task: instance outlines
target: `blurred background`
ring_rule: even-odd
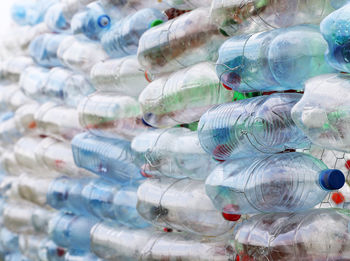
[[[11,26],[10,9],[10,8],[13,2],[13,0],[8,0],[4,1],[1,1],[0,6],[0,35],[3,36],[11,29],[10,24]]]

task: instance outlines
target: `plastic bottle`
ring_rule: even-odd
[[[13,151],[12,148],[8,150],[5,150],[1,155],[0,161],[1,169],[3,169],[7,176],[18,176],[22,173],[22,169],[19,167],[17,162]],[[0,201],[0,207],[1,205],[1,199]]]
[[[85,8],[85,6],[92,2],[96,1],[94,0],[61,0],[62,5],[63,5],[62,9],[62,13],[64,17],[67,21],[71,21],[72,17],[80,10],[84,8]]]
[[[23,234],[27,234],[40,233],[47,232],[48,223],[53,214],[54,213],[45,209],[28,205],[16,204],[6,204],[4,208],[3,217],[4,226],[11,231],[17,233]]]
[[[12,6],[11,11],[11,15],[13,20],[20,25],[35,25],[43,21],[46,12],[50,6],[57,2],[57,0],[20,0],[15,2]]]
[[[134,138],[130,147],[144,159],[144,164],[142,167],[142,174],[147,177],[162,176],[166,176],[174,178],[189,178],[201,180],[205,179],[212,169],[216,166],[216,162],[207,155],[200,145],[198,138],[197,132],[184,128],[170,128],[172,129],[160,130],[156,130],[145,132]]]
[[[281,152],[287,149],[292,149],[306,147],[308,142],[303,133],[297,127],[294,123],[291,117],[291,109],[300,99],[303,95],[294,93],[281,93],[268,96],[262,96],[225,104],[215,106],[210,109],[201,117],[198,127],[198,136],[203,149],[217,160],[225,160],[231,158],[240,158],[253,155],[256,156],[260,154],[271,154]]]
[[[75,165],[74,160],[73,153],[71,148],[70,143],[64,142],[48,137],[40,141],[35,147],[34,151],[36,160],[40,166],[44,166],[50,171],[54,171],[65,174],[71,177],[86,177],[93,176],[92,173],[84,169],[80,168]]]
[[[151,73],[156,74],[175,71],[205,61],[216,61],[218,49],[225,39],[216,26],[210,23],[208,14],[209,10],[206,8],[200,8],[191,12],[184,14],[177,18],[150,29],[143,34],[139,41],[138,58],[141,65]]]
[[[313,143],[326,148],[349,152],[350,138],[349,133],[350,107],[347,105],[349,100],[348,92],[350,88],[350,77],[346,74],[326,74],[310,79],[305,86],[305,93],[300,101],[292,108],[292,117],[297,126],[304,132]],[[332,93],[328,91],[332,89]],[[325,94],[328,99],[325,99]]]
[[[53,5],[52,5],[48,10],[45,15],[44,20],[48,27],[52,32],[59,33],[64,33],[69,32],[70,27],[70,23],[66,20],[64,16],[63,9],[64,8],[62,3],[58,3]]]
[[[138,49],[139,42],[140,36],[150,28],[159,24],[167,20],[167,17],[158,10],[150,8],[146,8],[132,14],[116,23],[107,31],[102,35],[101,39],[101,43],[104,49],[110,57],[116,58],[136,54]]]
[[[82,100],[78,107],[80,125],[96,136],[112,138],[125,138],[129,140],[149,128],[149,127],[144,124],[142,120],[142,115],[139,103],[134,98],[127,96],[120,96],[105,92],[97,92]]]
[[[182,10],[190,10],[201,7],[208,7],[211,5],[212,1],[213,0],[163,0],[167,3],[172,7]]]
[[[78,250],[72,250],[68,252],[67,252],[64,258],[65,261],[104,261],[93,254],[90,252]]]
[[[75,164],[79,167],[86,169],[102,177],[120,182],[126,182],[134,180],[138,180],[143,178],[138,167],[135,163],[137,159],[130,149],[130,142],[124,140],[103,138],[101,137],[97,137],[88,133],[83,133],[75,136],[71,143]]]
[[[331,0],[331,5],[336,9],[338,9],[349,3],[350,3],[350,1],[348,0]]]
[[[345,72],[350,72],[350,68],[349,63],[350,59],[349,44],[350,34],[348,30],[349,24],[348,20],[350,17],[350,5],[348,4],[335,11],[329,15],[321,22],[320,27],[321,32],[328,44],[328,50],[326,53],[326,60],[331,66],[340,71]]]
[[[14,252],[12,253],[11,253],[5,256],[5,257],[4,261],[31,261],[28,259],[20,253],[18,252]]]
[[[317,27],[313,25],[302,25],[293,27],[278,29],[266,32],[249,35],[240,35],[229,39],[220,47],[216,70],[218,76],[226,88],[242,92],[271,91],[296,90],[302,90],[306,80],[314,76],[335,71],[334,69],[325,62],[324,54],[328,47]]]
[[[123,14],[128,14],[136,12],[138,10],[146,8],[155,8],[162,11],[170,7],[165,1],[151,0],[100,0],[101,5],[106,9],[113,7],[117,7]]]
[[[28,67],[34,65],[33,59],[31,57],[25,56],[15,56],[17,57],[10,58],[4,61],[1,65],[1,78],[5,80],[8,80],[14,82],[18,82],[19,79],[22,72]]]
[[[265,1],[256,0],[250,1],[218,0],[213,0],[210,14],[212,22],[224,30],[224,32],[231,36],[242,34],[252,33],[302,24],[319,24],[323,18],[334,10],[329,0],[302,0],[274,1],[269,0]]]
[[[79,117],[78,112],[75,108],[71,108],[63,106],[60,106],[52,102],[48,102],[40,106],[40,107],[34,116],[37,126],[39,133],[44,134],[57,139],[65,141],[66,140],[70,140],[77,134],[83,132],[83,129],[79,122]]]
[[[123,58],[117,59],[112,59],[97,63],[92,69],[90,74],[91,80],[95,88],[102,91],[112,92],[116,94],[125,95],[131,96],[137,98],[142,91],[149,83],[150,77],[144,70],[139,63],[136,56],[128,56]]]
[[[5,227],[1,227],[0,230],[0,244],[1,250],[6,252],[6,253],[18,251],[17,250],[19,246],[18,243],[18,235],[10,231],[6,228]]]
[[[224,164],[219,165],[209,176],[206,181],[206,190],[208,195],[212,200],[217,209],[229,214],[252,214],[262,212],[298,212],[308,210],[321,202],[330,191],[339,189],[344,186],[345,180],[344,174],[340,170],[330,169],[321,161],[309,155],[302,153],[294,152],[254,158],[248,157],[244,159],[231,160]]]
[[[168,178],[161,179],[149,179],[140,185],[138,192],[138,197],[137,210],[141,216],[153,224],[157,226],[185,231],[201,235],[210,236],[216,236],[221,235],[229,231],[234,224],[225,220],[219,211],[217,211],[207,195],[206,196],[204,182],[186,179],[175,180]]]
[[[350,254],[349,235],[350,214],[347,210],[327,209],[319,209],[298,213],[286,213],[257,215],[244,222],[236,227],[234,233],[234,245],[241,260],[279,260],[283,261],[292,260],[347,260]]]
[[[90,249],[90,238],[89,233],[91,229],[98,221],[98,220],[91,217],[77,216],[70,214],[58,213],[50,220],[49,225],[49,234],[51,239],[58,245],[69,249],[88,250]],[[84,231],[84,233],[81,232]]]
[[[65,38],[60,45],[57,51],[57,56],[63,65],[73,70],[89,75],[91,69],[93,65],[108,58],[107,53],[103,49],[101,45],[97,42],[92,41],[85,37],[81,35],[77,36],[69,36]]]
[[[229,247],[227,241],[227,237],[209,237],[203,238],[192,234],[174,233],[167,233],[144,229],[142,230],[129,229],[121,227],[117,227],[103,223],[98,223],[91,229],[91,250],[99,257],[109,260],[127,261],[136,260],[159,260],[169,259],[188,261],[221,261],[230,260],[234,256]]]
[[[60,45],[67,37],[66,35],[62,34],[42,34],[35,38],[31,43],[29,47],[29,53],[30,55],[36,63],[42,66],[47,67],[62,66],[63,64],[59,59],[57,53],[58,49]]]
[[[143,118],[149,125],[161,128],[174,126],[185,123],[190,123],[199,120],[200,116],[213,105],[232,101],[233,97],[233,93],[221,87],[219,80],[215,72],[214,66],[209,63],[201,63],[179,71],[167,76],[155,80],[149,84],[139,96],[139,100],[143,114]]]

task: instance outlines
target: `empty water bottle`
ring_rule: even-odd
[[[78,112],[75,108],[71,108],[63,106],[60,106],[52,102],[48,102],[40,106],[34,117],[37,124],[37,128],[39,133],[61,140],[70,140],[77,134],[83,132],[83,128],[81,126],[79,122],[79,117]]]
[[[61,34],[42,34],[35,38],[31,43],[29,47],[29,53],[30,55],[36,63],[42,66],[48,67],[61,66],[62,62],[58,58],[57,52],[60,45],[68,36]]]
[[[344,185],[345,181],[344,175],[340,170],[330,169],[321,161],[309,155],[296,152],[294,153],[284,153],[261,157],[240,159],[232,160],[218,166],[209,176],[206,181],[206,190],[208,195],[212,200],[217,209],[225,213],[232,214],[249,214],[263,212],[291,212],[304,211],[313,207],[321,202],[330,191],[339,189]]]
[[[130,142],[124,140],[103,138],[101,137],[97,137],[88,133],[83,133],[75,136],[71,143],[75,164],[79,167],[86,169],[102,177],[120,182],[126,182],[134,180],[142,179],[139,169],[134,162],[137,160],[130,147]]]
[[[211,8],[211,20],[218,26],[223,29],[225,33],[232,36],[247,33],[251,33],[296,25],[303,24],[319,24],[324,17],[334,10],[331,5],[330,0],[299,0],[277,1],[270,0],[264,1],[259,0],[247,1],[223,0],[213,0]]]
[[[312,25],[304,25],[293,27],[273,30],[267,32],[250,35],[242,35],[234,37],[226,41],[221,47],[219,51],[219,57],[216,68],[218,76],[226,88],[242,92],[271,91],[296,90],[302,90],[304,86],[304,82],[311,77],[325,73],[333,72],[335,70],[325,62],[324,54],[328,47],[317,27]]]
[[[200,142],[204,150],[218,160],[225,160],[229,158],[240,158],[253,155],[262,154],[271,154],[281,152],[287,149],[293,149],[307,146],[308,142],[301,130],[295,125],[291,117],[291,109],[300,99],[303,95],[292,93],[281,93],[268,96],[262,96],[225,104],[215,106],[208,110],[200,119],[198,129],[198,134]]]
[[[18,164],[15,157],[14,153],[11,148],[10,150],[6,150],[5,152],[1,154],[0,163],[1,161],[1,169],[4,170],[7,176],[18,176],[22,173],[22,169],[21,168]],[[0,201],[0,207],[1,205],[1,199]]]
[[[69,31],[70,27],[70,23],[66,20],[64,16],[63,9],[64,8],[62,3],[59,3],[52,5],[46,12],[44,20],[49,29],[53,32],[58,33],[64,33]]]
[[[326,40],[329,47],[326,53],[326,59],[328,63],[336,69],[340,71],[346,72],[350,72],[350,64],[349,66],[350,58],[349,46],[350,33],[348,29],[350,25],[349,21],[350,15],[350,5],[348,4],[335,11],[329,15],[324,19],[320,25],[321,32]]]
[[[19,85],[23,93],[27,96],[39,102],[43,102],[47,101],[47,97],[45,97],[44,93],[44,89],[46,85],[49,73],[49,71],[47,68],[36,66],[31,66],[26,68],[22,71],[22,72],[20,76]]]
[[[61,43],[57,51],[57,56],[63,65],[73,70],[87,74],[90,74],[90,71],[94,64],[103,60],[107,59],[108,55],[103,49],[101,45],[97,42],[92,41],[85,37],[80,35],[78,36],[70,36],[66,37]]]
[[[347,260],[350,255],[349,234],[350,214],[348,211],[332,209],[323,210],[319,209],[300,213],[286,213],[257,215],[242,223],[235,228],[233,244],[241,260],[279,260],[283,261],[294,260]]]
[[[204,8],[200,8],[191,12],[184,14],[177,18],[162,24],[145,32],[140,39],[139,43],[138,56],[140,64],[150,72],[156,74],[175,71],[204,61],[216,61],[218,49],[225,39],[216,26],[210,23],[208,13],[208,9]]]
[[[55,3],[57,3],[57,0],[20,0],[15,2],[12,6],[11,11],[12,19],[17,23],[21,25],[34,25],[39,23],[43,21],[44,17],[45,14],[49,7]]]
[[[350,138],[349,132],[350,128],[350,108],[348,105],[349,99],[348,92],[350,88],[350,77],[346,74],[326,74],[310,79],[305,86],[305,93],[300,101],[292,108],[292,117],[297,126],[304,132],[313,143],[326,148],[349,152]]]
[[[186,179],[177,180],[166,178],[161,179],[149,179],[140,185],[138,192],[138,198],[137,209],[140,215],[150,222],[157,226],[165,227],[207,236],[216,236],[221,235],[229,231],[234,224],[225,220],[219,211],[217,211],[207,195],[206,196],[204,182]]]
[[[12,82],[17,82],[20,78],[21,73],[28,67],[34,65],[33,59],[31,57],[25,56],[15,56],[17,57],[10,58],[1,63],[1,78],[5,80],[14,81]]]
[[[112,226],[105,223],[98,223],[91,229],[91,250],[98,256],[110,260],[126,261],[135,260],[162,260],[166,259],[170,260],[195,261],[218,261],[233,260],[233,254],[228,242],[228,237],[210,237],[205,238],[190,234],[176,233],[169,233],[159,232],[150,229],[138,230]]]
[[[136,54],[138,49],[139,41],[142,34],[150,28],[157,25],[162,22],[167,20],[166,16],[161,12],[156,9],[146,8],[132,14],[116,23],[107,31],[102,35],[101,39],[101,43],[103,47],[110,57],[116,58]]]
[[[112,93],[100,92],[102,93],[97,92],[82,100],[79,105],[78,108],[80,124],[91,133],[97,136],[113,138],[122,138],[131,139],[142,132],[150,128],[143,123],[141,110],[138,101],[131,97],[127,96],[117,96]]]
[[[201,147],[199,141],[197,133],[185,128],[170,128],[172,129],[160,130],[155,130],[143,133],[134,138],[131,144],[131,148],[137,153],[141,154],[144,161],[141,172],[145,177],[162,176],[166,176],[174,178],[183,178],[187,177],[201,180],[205,179],[212,169],[216,166],[216,162],[209,157]]]
[[[207,7],[211,5],[212,1],[213,0],[163,0],[167,3],[172,7],[182,10],[189,10],[194,9],[200,7]]]
[[[49,225],[49,230],[50,238],[58,245],[69,249],[73,249],[90,250],[90,238],[89,233],[91,229],[98,221],[97,219],[91,217],[77,216],[70,214],[58,213],[50,220]],[[81,232],[84,231],[84,233]]]
[[[180,124],[198,121],[202,114],[215,104],[218,104],[232,101],[233,97],[233,93],[221,87],[219,80],[215,72],[214,66],[209,63],[201,63],[196,65],[179,71],[167,76],[157,79],[149,84],[139,96],[139,100],[143,114],[143,118],[149,125],[162,128],[175,126]]]
[[[31,206],[27,204],[25,205],[16,204],[10,203],[12,204],[6,204],[4,208],[3,217],[4,226],[10,230],[16,233],[26,234],[41,233],[46,233],[48,228],[48,221],[52,218],[53,212],[47,210],[42,208],[36,207]]]
[[[71,21],[72,17],[80,10],[85,8],[85,6],[92,2],[96,1],[94,0],[62,0],[60,1],[63,6],[62,8],[62,12],[64,17],[67,21]]]
[[[144,70],[139,63],[136,56],[129,56],[124,58],[107,60],[103,62],[99,62],[92,68],[90,76],[95,88],[99,90],[104,91],[112,92],[116,94],[125,95],[131,96],[137,98],[144,88],[148,85],[151,78]]]

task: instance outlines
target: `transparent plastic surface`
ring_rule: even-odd
[[[62,3],[58,3],[56,4],[51,6],[48,10],[45,15],[44,20],[49,29],[53,32],[58,33],[65,33],[69,31],[70,27],[70,22],[65,19],[63,11],[63,7]]]
[[[172,7],[182,10],[190,10],[201,7],[208,7],[211,5],[212,1],[213,0],[163,0],[167,3]]]
[[[34,65],[33,59],[31,57],[25,56],[18,56],[11,58],[7,59],[1,63],[1,78],[5,80],[14,81],[12,82],[17,82],[20,78],[21,73],[28,67]]]

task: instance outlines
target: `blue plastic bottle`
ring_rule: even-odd
[[[72,214],[65,213],[59,213],[50,220],[49,225],[49,232],[50,238],[58,245],[69,249],[90,250],[90,231],[93,226],[99,221],[92,217],[76,216]]]
[[[149,8],[145,8],[135,13],[130,15],[119,22],[115,23],[101,38],[101,42],[105,50],[111,57],[116,58],[125,56],[129,55],[133,55],[137,53],[138,46],[140,37],[145,31],[154,26],[167,20],[166,16],[156,9]]]
[[[291,110],[295,104],[299,101],[302,95],[294,93],[280,93],[267,96],[261,96],[215,106],[210,109],[201,117],[198,127],[198,134],[201,145],[205,151],[213,156],[216,160],[225,160],[229,158],[239,158],[261,154],[271,154],[280,152],[289,149],[293,149],[306,146],[308,142],[301,130],[298,129],[291,117]]]
[[[70,24],[65,18],[63,12],[63,6],[61,3],[57,3],[49,8],[46,14],[44,19],[46,24],[51,31],[58,33],[63,33],[67,32],[70,28]]]
[[[348,4],[333,12],[329,15],[321,22],[320,27],[321,32],[323,36],[326,40],[328,44],[328,50],[326,53],[326,59],[329,64],[336,69],[340,71],[346,72],[350,72],[350,42],[349,44],[350,36],[350,4]]]
[[[104,178],[111,179],[120,182],[126,182],[134,180],[143,179],[139,169],[135,164],[135,155],[131,152],[130,142],[123,140],[97,137],[88,133],[83,133],[75,136],[71,142],[74,159],[77,166],[88,170]]]
[[[339,189],[344,185],[345,181],[344,175],[340,170],[330,169],[321,161],[309,155],[296,152],[294,153],[285,153],[262,157],[248,157],[244,159],[232,160],[218,166],[209,176],[206,181],[206,190],[208,195],[212,200],[217,209],[225,213],[232,214],[250,214],[262,212],[293,212],[304,211],[312,208],[323,200],[330,191]]]
[[[226,88],[242,92],[269,91],[298,90],[302,90],[305,81],[310,78],[317,75],[332,72],[335,70],[326,63],[324,56],[328,46],[319,31],[318,27],[311,25],[303,25],[293,27],[278,29],[266,32],[249,35],[242,35],[236,36],[226,41],[220,48],[216,69],[218,77]]]
[[[29,47],[29,53],[30,55],[36,63],[42,66],[47,67],[61,66],[62,65],[60,61],[57,57],[57,51],[60,44],[66,37],[65,35],[61,34],[42,34],[34,39],[31,43]]]

